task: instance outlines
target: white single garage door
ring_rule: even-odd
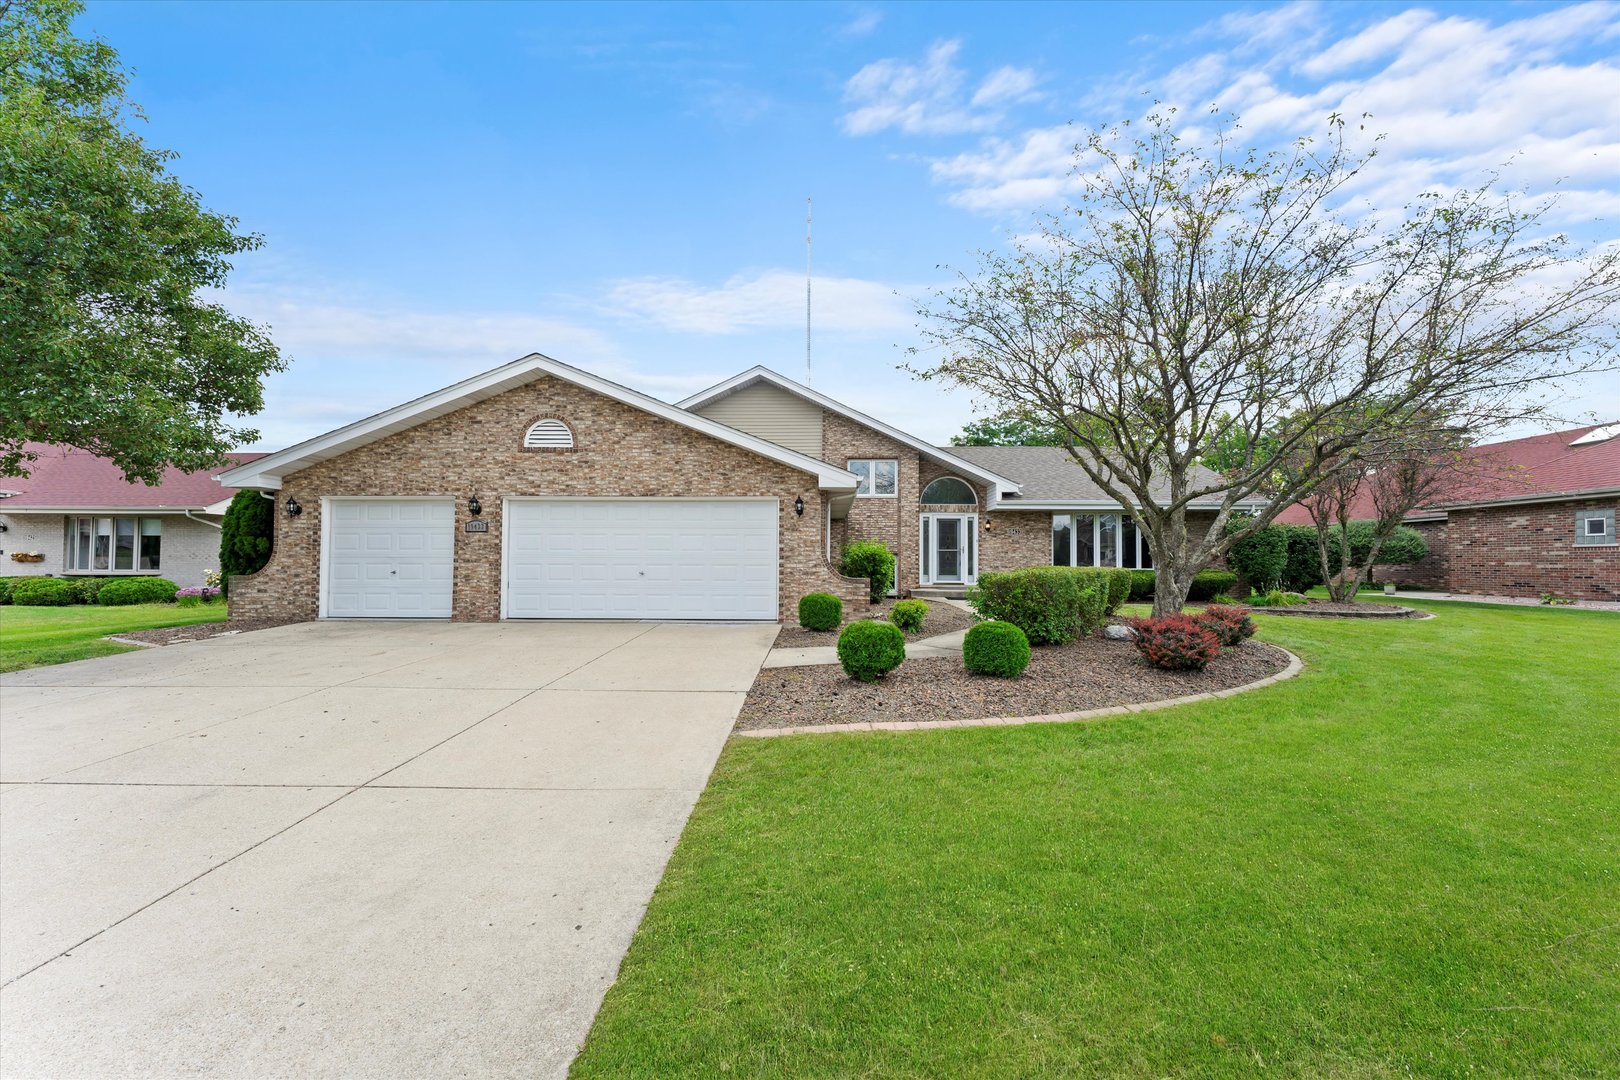
[[[448,499],[333,499],[326,504],[328,537],[327,548],[325,616],[335,618],[449,618],[451,614],[455,523],[454,501]]]
[[[508,618],[776,620],[778,589],[778,505],[775,499],[513,499],[505,507],[506,568],[506,613]]]

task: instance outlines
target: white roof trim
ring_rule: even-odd
[[[1604,498],[1620,494],[1620,488],[1610,487],[1559,492],[1549,492],[1520,496],[1439,503],[1435,506],[1445,510],[1487,508],[1495,506],[1507,506]]]
[[[756,366],[678,403],[679,407],[688,410],[696,409],[760,381],[766,382],[879,432],[918,451],[925,456],[952,469],[958,470],[992,487],[991,501],[992,506],[1002,495],[1020,492],[1021,485],[1008,478],[944,451],[928,443],[856,410],[763,366]]]
[[[156,515],[184,515],[194,513],[211,513],[213,508],[206,506],[166,504],[162,505],[116,506],[96,506],[82,505],[60,506],[10,506],[0,503],[0,513],[7,515],[66,515],[91,514],[111,516]]]
[[[278,490],[283,476],[524,384],[544,375],[555,377],[632,407],[815,476],[821,490],[854,491],[858,478],[845,470],[692,413],[536,352],[517,360],[364,419],[219,474],[217,479],[226,487]],[[512,439],[521,439],[521,432],[513,432]]]

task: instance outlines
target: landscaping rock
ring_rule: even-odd
[[[1109,639],[1119,641],[1130,641],[1136,639],[1137,633],[1129,627],[1121,624],[1109,624],[1102,629],[1103,636]]]

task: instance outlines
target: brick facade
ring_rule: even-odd
[[[0,523],[8,527],[0,535],[0,576],[104,576],[93,572],[66,569],[70,516],[55,514],[0,514]],[[219,518],[211,519],[214,524],[173,513],[157,515],[133,509],[86,516],[105,517],[157,517],[161,522],[162,535],[158,570],[132,575],[162,577],[184,587],[204,585],[204,571],[218,569],[220,544]],[[46,557],[40,562],[18,562],[10,559],[9,552],[39,552]],[[128,571],[106,576],[132,576]]]
[[[1620,545],[1580,546],[1575,545],[1575,513],[1584,510],[1617,509],[1620,500],[1612,498],[1458,509],[1450,510],[1447,531],[1448,584],[1450,592],[1531,597],[1550,592],[1573,600],[1620,601]]]
[[[882,542],[897,555],[896,587],[902,596],[918,582],[918,502],[920,495],[920,453],[880,433],[830,411],[823,410],[823,461],[844,468],[851,459],[892,459],[897,461],[897,493],[895,498],[857,497],[843,521],[834,523],[833,558],[836,562],[844,543],[870,539]]]
[[[492,621],[499,618],[502,497],[509,496],[686,497],[767,496],[779,499],[779,615],[796,620],[798,597],[810,591],[829,591],[853,606],[866,596],[866,582],[837,574],[826,561],[823,501],[814,476],[557,379],[546,377],[285,476],[277,504],[294,497],[304,509],[296,519],[277,509],[273,558],[257,575],[232,578],[230,599],[233,617],[317,618],[322,496],[448,496],[457,500],[452,617],[459,621]],[[539,454],[522,450],[524,431],[539,416],[559,418],[572,428],[576,448],[566,453]],[[463,532],[467,498],[477,495],[489,532]],[[806,502],[802,518],[792,508],[797,496]]]
[[[1422,535],[1428,546],[1428,554],[1417,563],[1402,565],[1374,564],[1369,581],[1377,584],[1392,583],[1402,588],[1443,590],[1447,588],[1448,572],[1447,542],[1448,536],[1448,523],[1443,520],[1410,523],[1410,527]]]

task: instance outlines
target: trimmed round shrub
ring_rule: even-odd
[[[1193,618],[1214,632],[1223,647],[1235,647],[1255,633],[1256,627],[1248,612],[1242,608],[1214,606],[1207,609]]]
[[[919,599],[910,599],[897,602],[890,613],[890,620],[906,634],[917,633],[922,627],[929,611],[927,603]]]
[[[1150,664],[1166,670],[1201,670],[1220,655],[1220,642],[1215,632],[1203,623],[1182,614],[1152,619],[1131,620],[1130,626],[1138,633],[1134,645]]]
[[[992,621],[977,624],[968,630],[963,643],[963,659],[969,673],[1006,678],[1016,677],[1024,671],[1031,658],[1031,646],[1028,638],[1023,631],[1011,623]]]
[[[167,579],[154,577],[132,577],[111,579],[100,590],[96,601],[103,606],[123,606],[136,604],[173,601],[178,590],[177,584]]]
[[[846,576],[868,578],[871,599],[875,604],[888,594],[895,581],[895,555],[882,543],[875,540],[860,540],[848,544],[843,548],[840,570]]]
[[[19,606],[67,606],[75,603],[75,591],[71,583],[62,579],[41,577],[20,579],[13,582],[11,591],[12,603]]]
[[[12,586],[18,581],[27,579],[11,577],[0,577],[0,605],[4,605],[12,603],[11,594]]]
[[[891,623],[874,620],[861,620],[848,624],[838,638],[837,651],[840,662],[847,675],[862,682],[873,682],[900,666],[905,657],[905,638],[900,629]]]
[[[798,611],[799,624],[804,628],[815,631],[829,631],[837,628],[842,621],[843,608],[841,599],[833,594],[819,592],[805,595],[799,600]]]

